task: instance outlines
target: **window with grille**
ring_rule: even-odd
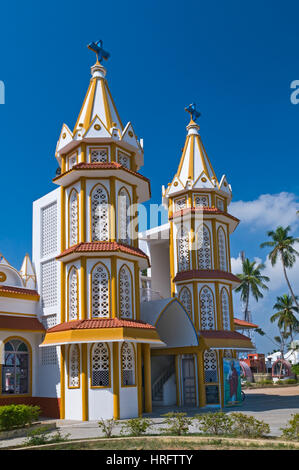
[[[129,215],[131,201],[128,193],[126,189],[122,188],[118,194],[118,239],[122,242],[127,244],[131,244],[131,238],[129,233],[130,227],[130,213]]]
[[[206,195],[198,195],[194,196],[194,206],[197,207],[208,207],[209,205],[209,197]]]
[[[68,293],[69,297],[68,308],[68,312],[69,320],[77,320],[78,318],[78,273],[76,268],[72,267],[69,273],[68,282]]]
[[[198,269],[212,269],[211,256],[211,242],[210,233],[208,229],[205,225],[201,225],[197,232],[197,259]]]
[[[208,286],[204,286],[200,292],[200,328],[203,330],[208,330],[215,329],[215,316],[214,299],[213,294],[211,290]]]
[[[91,194],[91,233],[92,241],[107,241],[109,238],[109,212],[108,195],[106,189],[102,185],[98,184],[93,190]]]
[[[77,161],[77,156],[78,155],[74,154],[70,156],[68,162],[68,168],[69,170],[72,169],[73,166],[76,165]]]
[[[130,343],[124,342],[121,349],[121,359],[122,381],[122,386],[130,386],[135,385],[135,354],[133,345]]]
[[[183,287],[180,291],[179,296],[179,300],[181,301],[185,308],[188,313],[189,316],[192,320],[192,299],[190,290],[186,287]]]
[[[217,198],[216,201],[217,208],[222,211],[224,211],[224,201],[221,199]]]
[[[54,259],[41,264],[41,284],[42,306],[45,308],[52,307],[57,305],[57,261]]]
[[[41,213],[41,257],[45,257],[57,252],[57,203],[56,201],[46,207],[42,208]]]
[[[118,154],[118,163],[119,163],[125,168],[130,169],[130,156],[124,153],[119,151]]]
[[[78,243],[78,195],[77,191],[73,189],[71,192],[70,196],[69,205],[69,246],[72,246]]]
[[[57,365],[58,361],[58,359],[57,348],[54,346],[49,346],[40,348],[41,350],[41,366]]]
[[[106,148],[94,148],[96,149],[92,149],[90,153],[90,159],[91,163],[104,163],[108,162],[108,149]]]
[[[68,365],[68,387],[71,388],[79,388],[80,386],[80,350],[78,345],[74,344],[69,346]]]
[[[222,288],[221,293],[221,299],[222,313],[223,329],[226,330],[230,330],[230,321],[229,302],[229,296],[227,291],[226,288]]]
[[[132,278],[131,273],[128,267],[124,265],[121,268],[119,272],[119,285],[120,307],[120,314],[121,318],[133,318],[132,295]]]
[[[91,352],[91,385],[94,387],[110,387],[110,362],[108,345],[105,343],[98,343],[93,346]]]
[[[109,288],[110,290],[109,274],[107,269],[104,265],[100,263],[93,268],[91,276],[91,287],[92,303],[92,307],[91,318],[105,318],[109,317],[109,301],[110,295]]]
[[[181,227],[181,228],[178,232],[178,242],[177,240],[178,246],[178,271],[186,271],[190,269],[190,260],[189,239],[189,234],[187,230],[183,227]]]
[[[187,206],[187,201],[185,196],[184,198],[182,198],[175,200],[175,211],[178,211],[186,208]]]
[[[25,394],[29,393],[29,386],[30,384],[29,380],[30,368],[30,351],[26,343],[17,339],[12,339],[4,343],[4,361],[2,365],[2,394],[8,395],[13,394]]]
[[[218,232],[218,244],[219,260],[219,264],[220,270],[225,271],[227,271],[227,264],[226,245],[226,237],[224,231],[222,227],[219,227]]]
[[[54,327],[57,323],[57,315],[55,314],[51,315],[48,315],[43,317],[42,319],[42,323],[45,329],[48,329]]]
[[[217,361],[217,356],[215,351],[211,350],[206,350],[204,353],[204,380],[206,384],[210,383],[214,383],[218,382]]]

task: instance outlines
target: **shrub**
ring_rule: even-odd
[[[145,418],[135,418],[127,420],[122,426],[121,433],[122,435],[127,434],[134,436],[140,436],[146,433],[147,429],[153,424],[152,421],[149,420]]]
[[[232,421],[232,434],[236,436],[247,437],[255,438],[264,437],[265,435],[270,433],[270,428],[268,424],[251,416],[241,413],[234,412],[230,414]]]
[[[34,421],[38,419],[40,413],[40,409],[38,406],[22,405],[7,405],[0,407],[0,429],[9,430],[15,427],[23,427],[28,424],[30,424]]]
[[[232,426],[232,420],[231,416],[225,413],[221,412],[213,412],[215,413],[209,412],[211,413],[206,413],[194,416],[198,422],[200,427],[200,431],[207,434],[217,435],[226,434],[230,434]]]
[[[105,436],[105,437],[110,438],[112,435],[113,428],[114,428],[116,423],[114,419],[106,419],[108,420],[101,419],[98,423],[99,426],[103,432]]]
[[[299,413],[292,415],[292,418],[286,423],[290,426],[284,428],[280,428],[282,431],[282,436],[288,439],[293,440],[299,440]]]
[[[51,443],[57,443],[67,441],[70,434],[68,434],[64,436],[62,436],[60,431],[59,430],[54,434],[51,436],[47,436],[45,435],[51,431],[45,426],[43,427],[40,427],[30,431],[28,434],[27,439],[25,443],[26,446],[30,446],[41,445]]]
[[[292,365],[292,368],[291,369],[294,374],[299,375],[299,364],[295,364],[297,365]]]
[[[192,422],[192,418],[188,418],[186,413],[181,412],[170,412],[162,415],[162,416],[166,417],[165,423],[169,426],[165,431],[166,434],[171,433],[169,434],[176,435],[186,435]]]
[[[289,384],[296,384],[297,382],[297,380],[295,379],[287,379],[283,381],[284,383]]]

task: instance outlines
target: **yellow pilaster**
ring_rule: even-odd
[[[61,274],[60,287],[60,322],[62,323],[66,321],[65,302],[65,294],[66,290],[65,285],[66,283],[65,266],[63,262],[61,262],[60,269]]]
[[[222,409],[224,406],[224,386],[223,367],[223,350],[219,350],[218,363],[219,376],[220,382],[219,384],[221,392],[220,394],[221,398],[221,400],[220,405]]]
[[[191,215],[191,228],[190,232],[191,250],[191,255],[192,269],[196,269],[196,258],[195,239],[195,219],[194,215],[193,218]]]
[[[116,196],[115,181],[115,177],[111,177],[110,180],[110,238],[111,242],[116,240]]]
[[[85,178],[81,178],[80,180],[81,184],[80,189],[80,242],[86,242],[86,183]]]
[[[113,418],[117,421],[120,417],[120,412],[119,391],[119,345],[117,342],[113,342]]]
[[[141,349],[141,345],[139,342],[137,345],[137,375],[138,395],[138,416],[141,417],[142,415],[143,405],[142,400],[143,402],[142,393],[142,360]]]
[[[81,346],[82,350],[82,364],[81,373],[82,395],[82,420],[84,421],[88,421],[89,412],[88,411],[88,371],[87,350],[87,344],[83,342]]]
[[[65,419],[65,345],[61,345],[60,350],[61,351],[60,356],[61,360],[60,363],[60,419]]]
[[[176,384],[176,402],[177,406],[180,406],[180,383],[179,376],[180,378],[179,369],[179,355],[175,355],[175,366]]]
[[[198,353],[197,351],[197,371],[198,379],[199,403],[199,407],[204,407],[206,404],[205,388],[204,379],[203,355],[203,354],[202,350],[201,352],[200,350]]]
[[[170,248],[169,246],[170,253],[169,251],[170,257],[170,272],[171,292],[171,296],[174,297],[175,295],[175,284],[173,283],[174,273],[174,250],[173,231],[173,223],[174,222],[170,221]]]
[[[135,248],[138,248],[138,232],[139,228],[138,221],[138,214],[137,209],[133,215],[133,219],[134,223],[133,224],[133,228],[134,230],[132,235],[133,237],[133,244]],[[138,201],[137,190],[137,188],[135,184],[133,187],[133,204],[136,205],[137,205]],[[137,224],[136,222],[137,220]]]
[[[145,405],[145,412],[147,413],[151,413],[152,411],[152,400],[151,379],[151,366],[150,345],[148,344],[143,344],[143,348],[144,368],[144,379],[145,383],[144,383]]]
[[[80,291],[81,311],[81,319],[86,319],[88,318],[87,309],[86,288],[87,284],[86,271],[86,260],[85,256],[80,258],[81,263],[80,268]]]
[[[213,218],[211,222],[212,226],[212,230],[213,244],[213,250],[214,268],[215,270],[219,269],[218,253],[217,244],[217,239],[216,224],[216,220],[214,219]]]
[[[193,295],[194,313],[194,322],[196,331],[198,331],[200,328],[200,314],[199,307],[197,283],[196,281],[193,281],[192,286],[193,284]]]
[[[135,306],[136,316],[136,320],[140,320],[140,285],[139,270],[139,266],[137,261],[135,261],[134,263],[134,267],[135,287]]]
[[[61,174],[65,173],[66,169],[66,158],[64,154],[61,158]]]
[[[82,143],[81,148],[81,162],[85,162],[84,163],[87,161],[86,156],[86,144],[84,143]]]
[[[229,305],[230,323],[230,328],[233,332],[234,330],[234,321],[233,302],[232,290],[232,286],[230,284],[229,289]]]
[[[60,269],[60,306],[60,321],[61,323],[65,322],[66,315],[65,314],[65,284],[66,280],[65,271],[65,266],[63,262],[61,262]],[[61,220],[61,234],[60,249],[62,253],[65,249],[66,244],[65,235],[66,228],[65,211],[65,191],[64,187],[61,187],[61,212],[60,216]]]
[[[117,301],[118,297],[117,292],[117,259],[114,255],[111,259],[111,308],[110,317],[114,318],[118,317],[117,313],[118,309],[117,308]]]

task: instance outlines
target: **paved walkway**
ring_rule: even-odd
[[[246,400],[239,406],[232,408],[226,408],[224,411],[229,413],[235,411],[240,411],[263,420],[270,425],[271,433],[272,436],[279,436],[281,433],[280,428],[285,425],[293,413],[299,413],[299,386],[295,387],[275,388],[252,390],[246,390]],[[63,435],[69,434],[69,439],[79,439],[94,438],[103,436],[97,421],[91,421],[87,422],[63,420],[56,420],[57,426]],[[164,427],[162,424],[164,420],[160,415],[169,411],[186,411],[190,417],[208,410],[199,410],[196,408],[180,408],[172,407],[170,408],[161,408],[155,409],[153,413],[149,415],[144,415],[151,418],[155,424],[151,429],[151,433],[156,432]],[[0,441],[0,448],[19,445],[25,441],[25,438],[14,438]],[[122,425],[122,423],[117,424],[113,433],[119,435]],[[195,432],[195,428],[189,430]],[[52,432],[48,434],[53,434],[56,432]]]

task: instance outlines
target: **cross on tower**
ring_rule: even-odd
[[[108,60],[109,56],[110,58],[110,53],[109,53],[103,49],[102,44],[103,46],[103,41],[101,40],[99,40],[95,42],[92,42],[86,46],[89,48],[89,49],[96,53],[97,59],[98,62],[102,63],[103,59]]]
[[[200,117],[201,113],[196,110],[196,105],[197,104],[193,103],[191,104],[185,108],[185,112],[186,111],[189,113],[191,118],[194,122]]]

